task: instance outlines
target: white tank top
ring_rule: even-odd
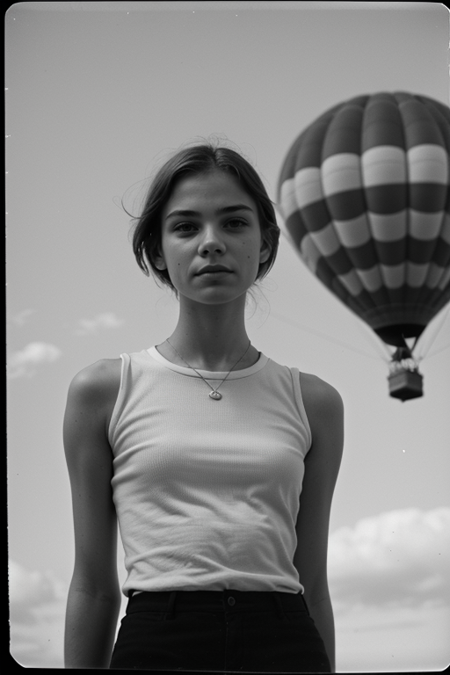
[[[129,591],[220,590],[304,592],[293,559],[297,544],[295,526],[299,509],[305,457],[311,445],[311,434],[301,395],[299,371],[276,363],[261,354],[258,361],[249,368],[232,372],[220,387],[221,401],[210,399],[208,385],[191,369],[172,364],[154,348],[122,356],[121,384],[109,427],[109,439],[113,453],[114,475],[112,481],[113,494],[125,556],[125,565],[128,575],[122,590],[126,596]],[[216,387],[226,374],[221,372],[198,371]]]

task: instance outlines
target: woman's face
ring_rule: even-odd
[[[184,177],[177,183],[162,213],[161,228],[161,255],[154,260],[158,269],[167,269],[172,283],[180,297],[207,304],[217,304],[230,302],[245,295],[256,279],[260,263],[266,262],[270,255],[270,250],[263,242],[256,203],[243,189],[235,177],[218,169],[211,172]]]

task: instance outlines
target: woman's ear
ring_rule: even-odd
[[[153,263],[157,269],[161,271],[167,269],[167,265],[166,264],[163,256],[162,253],[158,247],[157,251],[152,255],[152,259]]]
[[[260,255],[260,264],[267,262],[270,257],[272,250],[270,244],[263,239],[261,246]]]

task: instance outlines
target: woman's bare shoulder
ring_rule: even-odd
[[[335,387],[316,376],[302,373],[301,378],[302,395],[305,409],[312,435],[312,445],[314,452],[310,454],[309,460],[315,457],[319,460],[324,457],[329,459],[327,472],[334,477],[332,481],[336,481],[343,450],[344,426],[344,408],[341,396]]]
[[[72,379],[69,389],[69,394],[76,397],[80,397],[87,401],[93,397],[98,404],[99,400],[108,400],[112,398],[116,399],[120,385],[121,371],[121,358],[114,359],[101,359],[86,367],[79,371]]]
[[[301,372],[300,376],[302,395],[306,409],[310,408],[313,411],[323,411],[324,408],[328,410],[333,409],[341,410],[343,406],[342,397],[336,388],[316,375]]]
[[[88,430],[100,430],[102,434],[108,429],[114,407],[119,393],[121,376],[121,358],[117,359],[102,359],[80,370],[73,378],[69,387],[64,421],[65,435],[67,439],[74,436],[74,432],[78,432],[80,420],[84,421],[82,425],[87,434]]]

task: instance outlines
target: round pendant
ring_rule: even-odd
[[[222,395],[219,392],[214,390],[209,393],[209,397],[214,400],[220,400],[222,399]]]

